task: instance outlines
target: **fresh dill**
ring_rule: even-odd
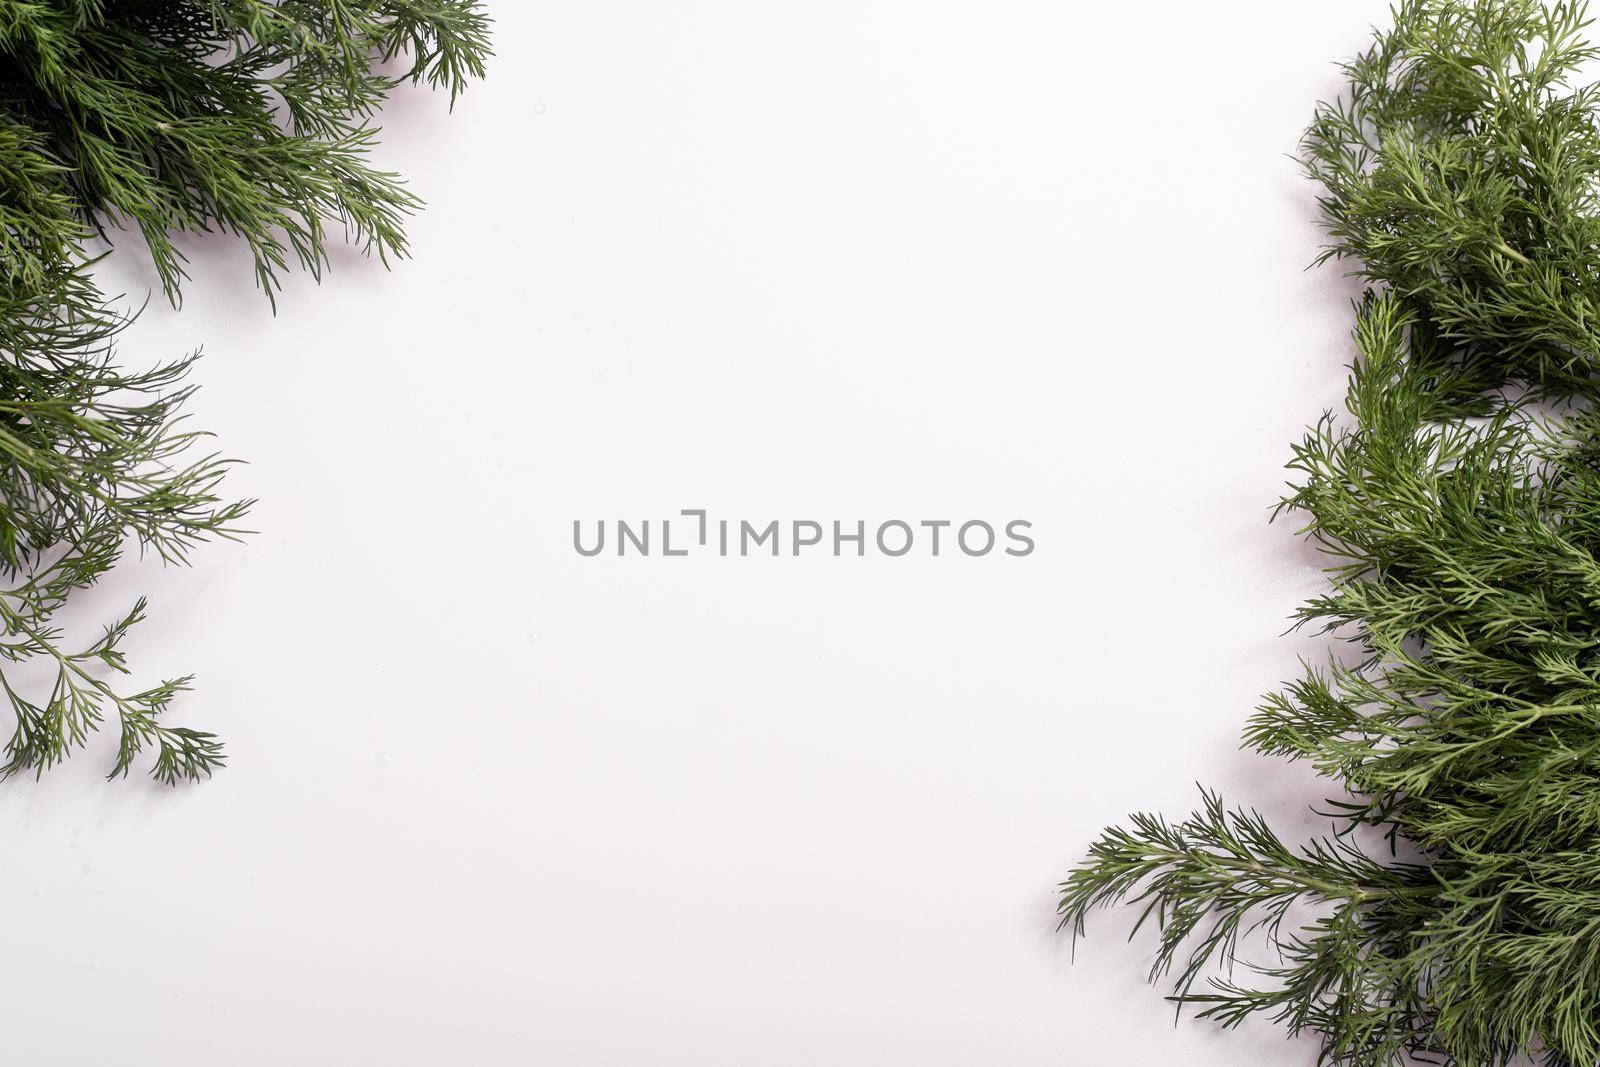
[[[1309,762],[1334,785],[1329,836],[1290,844],[1253,811],[1230,808],[1208,791],[1198,812],[1176,823],[1148,814],[1106,831],[1062,886],[1061,921],[1078,938],[1091,910],[1132,900],[1162,932],[1151,978],[1171,978],[1176,1000],[1227,1026],[1259,1015],[1320,1039],[1323,1063],[1373,1067],[1412,1061],[1494,1067],[1530,1059],[1554,1067],[1600,1064],[1600,218],[1600,94],[1573,81],[1596,56],[1583,4],[1519,0],[1405,0],[1368,50],[1344,66],[1348,92],[1318,110],[1302,144],[1306,172],[1320,185],[1332,259],[1344,261],[1371,286],[1358,310],[1345,416],[1320,419],[1292,451],[1293,487],[1282,506],[1330,556],[1329,588],[1302,608],[1298,621],[1340,638],[1339,655],[1267,698],[1246,727],[1244,743],[1260,753]]]
[[[0,690],[16,719],[0,771],[42,773],[109,721],[120,735],[113,776],[127,773],[141,753],[152,753],[151,774],[167,784],[209,776],[225,759],[213,734],[167,724],[162,713],[190,680],[181,677],[135,693],[114,684],[128,672],[120,646],[127,631],[145,616],[143,599],[87,643],[69,644],[57,615],[71,593],[96,582],[130,545],[180,564],[194,545],[209,538],[237,536],[250,502],[228,500],[220,486],[228,463],[182,420],[193,356],[138,372],[118,365],[113,348],[128,321],[92,280],[96,249],[130,226],[142,236],[168,298],[177,303],[186,273],[178,233],[224,233],[244,242],[253,256],[257,281],[271,299],[292,266],[321,276],[332,229],[382,258],[405,254],[402,222],[420,203],[395,176],[372,167],[373,117],[390,91],[402,82],[422,82],[455,95],[482,73],[489,51],[487,15],[472,0],[0,0]]]

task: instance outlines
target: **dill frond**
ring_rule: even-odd
[[[0,687],[16,721],[0,771],[43,773],[110,720],[121,738],[112,775],[126,774],[140,753],[154,753],[151,774],[167,783],[206,777],[225,760],[215,736],[161,721],[187,677],[131,694],[113,684],[128,671],[119,646],[146,613],[143,599],[90,642],[70,644],[57,617],[71,593],[96,582],[130,545],[177,564],[207,538],[238,536],[250,502],[228,500],[221,484],[229,463],[183,420],[194,355],[138,372],[117,363],[114,344],[129,323],[92,282],[90,241],[137,228],[171,302],[179,301],[186,263],[173,238],[182,233],[228,233],[250,248],[259,285],[272,300],[292,266],[320,278],[335,234],[385,259],[405,254],[403,219],[421,205],[396,176],[371,165],[375,113],[396,85],[415,81],[456,94],[484,71],[489,52],[487,15],[471,0],[0,0]],[[22,685],[23,664],[45,665],[43,687]]]
[[[1569,82],[1593,58],[1583,4],[1512,0],[1406,0],[1369,50],[1345,65],[1349,92],[1319,109],[1302,146],[1307,173],[1320,184],[1331,259],[1345,262],[1372,287],[1358,310],[1345,416],[1319,419],[1292,452],[1293,485],[1281,506],[1330,557],[1328,590],[1302,607],[1298,621],[1333,634],[1345,653],[1268,696],[1246,727],[1244,743],[1262,754],[1307,761],[1334,785],[1329,836],[1290,845],[1252,811],[1232,810],[1207,792],[1197,813],[1176,825],[1146,814],[1106,833],[1062,886],[1061,921],[1078,938],[1092,910],[1132,899],[1163,932],[1153,978],[1174,975],[1174,999],[1227,1026],[1259,1014],[1321,1041],[1323,1063],[1375,1067],[1425,1058],[1462,1067],[1501,1067],[1528,1058],[1555,1067],[1600,1063],[1600,317],[1600,95]],[[1392,847],[1365,851],[1353,843],[1376,828]]]

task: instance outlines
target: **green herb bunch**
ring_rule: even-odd
[[[1132,900],[1161,932],[1152,978],[1171,977],[1176,1001],[1228,1026],[1259,1015],[1321,1039],[1322,1062],[1375,1067],[1421,1059],[1470,1067],[1533,1061],[1557,1067],[1600,1064],[1600,209],[1600,94],[1574,81],[1600,54],[1583,39],[1588,21],[1582,4],[1503,0],[1406,0],[1368,51],[1345,65],[1348,93],[1319,110],[1302,146],[1306,171],[1320,186],[1332,257],[1344,261],[1371,285],[1358,310],[1345,416],[1325,415],[1293,450],[1294,483],[1282,506],[1330,556],[1330,588],[1301,608],[1298,621],[1336,636],[1335,656],[1267,699],[1245,728],[1247,748],[1312,764],[1338,790],[1324,808],[1335,824],[1325,838],[1286,843],[1260,815],[1204,793],[1200,810],[1179,822],[1144,813],[1105,833],[1062,886],[1062,923],[1078,938],[1096,907]]]
[[[168,784],[209,775],[225,758],[213,734],[167,724],[162,715],[188,678],[131,693],[113,683],[128,670],[119,646],[146,610],[142,599],[89,642],[69,643],[57,615],[72,592],[95,583],[130,545],[177,563],[206,538],[237,536],[250,502],[227,500],[220,485],[228,465],[182,419],[193,355],[145,370],[126,370],[115,359],[115,345],[130,320],[93,282],[93,263],[123,228],[137,228],[169,299],[177,303],[186,267],[176,236],[220,232],[240,238],[252,253],[258,283],[272,299],[291,265],[321,275],[333,228],[380,257],[405,254],[402,219],[420,205],[397,178],[370,165],[375,112],[396,84],[422,81],[455,94],[485,70],[488,20],[474,0],[0,0],[0,688],[16,718],[0,772],[42,771],[64,758],[110,719],[121,739],[112,775],[126,774],[143,751],[153,754],[152,774]]]

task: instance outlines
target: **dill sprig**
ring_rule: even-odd
[[[1152,978],[1173,977],[1174,999],[1227,1026],[1258,1014],[1321,1039],[1322,1062],[1377,1067],[1419,1056],[1463,1067],[1497,1067],[1529,1057],[1555,1067],[1600,1063],[1600,260],[1600,95],[1569,80],[1598,53],[1583,39],[1588,20],[1582,4],[1503,0],[1407,0],[1368,51],[1345,65],[1349,92],[1319,109],[1303,145],[1306,170],[1322,186],[1331,257],[1347,261],[1372,287],[1358,310],[1345,417],[1322,417],[1293,450],[1294,481],[1282,506],[1330,556],[1329,589],[1302,607],[1298,621],[1335,635],[1338,655],[1266,699],[1244,731],[1247,748],[1310,763],[1340,790],[1326,805],[1335,825],[1328,836],[1290,845],[1254,811],[1229,809],[1213,793],[1182,823],[1144,814],[1106,832],[1062,886],[1062,924],[1079,937],[1091,910],[1122,900],[1137,900],[1162,933]]]
[[[95,583],[130,545],[178,564],[202,540],[237,536],[250,502],[227,499],[220,484],[229,465],[183,418],[194,355],[136,372],[116,363],[115,342],[130,322],[93,283],[91,242],[137,227],[171,302],[179,301],[186,263],[174,239],[181,233],[226,232],[252,252],[257,282],[272,300],[291,266],[320,278],[334,232],[384,259],[405,253],[403,219],[421,205],[396,176],[371,166],[375,114],[392,88],[409,80],[457,93],[485,71],[488,19],[473,0],[0,0],[0,688],[16,719],[0,772],[42,771],[60,761],[109,720],[120,732],[113,776],[127,773],[140,753],[153,752],[152,775],[167,783],[207,776],[225,760],[215,736],[161,721],[187,677],[131,693],[113,683],[128,671],[120,645],[146,614],[142,598],[94,639],[72,644],[57,616],[73,591]]]

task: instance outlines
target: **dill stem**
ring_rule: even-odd
[[[1532,261],[1527,257],[1513,248],[1502,239],[1497,239],[1492,243],[1495,250],[1525,266],[1530,265]]]
[[[1201,851],[1191,852],[1171,851],[1157,854],[1169,862],[1196,860],[1206,865],[1255,874],[1263,878],[1294,883],[1327,899],[1345,899],[1360,902],[1401,897],[1429,895],[1438,892],[1438,887],[1424,886],[1401,888],[1369,888],[1353,883],[1335,883],[1253,861]]]

